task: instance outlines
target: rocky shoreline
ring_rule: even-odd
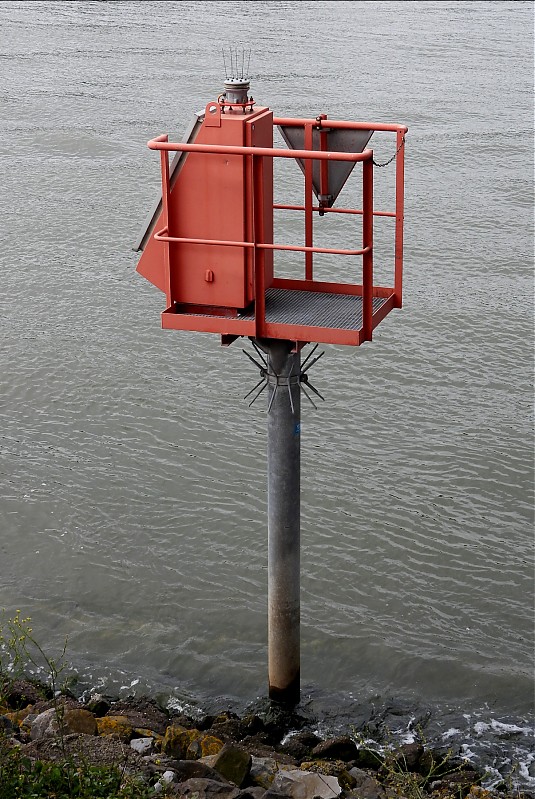
[[[0,711],[0,733],[4,747],[16,748],[33,761],[82,763],[86,765],[116,766],[145,782],[156,795],[189,797],[196,799],[334,799],[390,799],[394,797],[415,797],[485,799],[513,796],[534,799],[531,794],[504,785],[490,790],[481,786],[484,776],[458,754],[426,748],[421,743],[401,744],[386,752],[354,734],[343,735],[325,740],[304,727],[304,720],[296,712],[268,702],[264,711],[240,717],[231,712],[192,718],[177,711],[169,711],[150,698],[113,700],[96,694],[83,702],[68,694],[52,697],[45,687],[18,679],[10,687]]]

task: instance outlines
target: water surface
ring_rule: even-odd
[[[54,650],[68,636],[68,653],[83,687],[102,686],[111,692],[152,691],[181,704],[243,708],[266,693],[266,522],[265,411],[260,402],[249,408],[242,398],[258,379],[238,345],[222,351],[216,335],[162,332],[159,317],[165,298],[135,273],[137,256],[130,250],[158,191],[159,165],[145,141],[163,132],[180,137],[194,112],[218,95],[223,77],[222,45],[250,46],[253,96],[280,115],[334,117],[408,124],[405,308],[384,320],[372,343],[357,349],[328,346],[314,376],[327,401],[316,410],[304,406],[302,466],[302,706],[328,728],[352,719],[369,706],[403,708],[391,725],[403,730],[431,708],[430,734],[461,740],[473,755],[504,771],[508,759],[520,761],[527,780],[533,705],[533,424],[532,295],[533,6],[522,2],[0,2],[4,46],[0,66],[2,196],[0,428],[0,607],[30,615],[43,643]],[[377,161],[391,157],[393,139],[373,138]],[[391,185],[392,168],[377,171],[377,197]],[[324,217],[326,237],[338,230]]]

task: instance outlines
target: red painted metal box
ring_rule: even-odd
[[[247,160],[243,155],[196,152],[189,153],[169,194],[167,235],[177,238],[218,241],[251,241],[253,200]],[[215,314],[218,308],[223,315],[233,315],[249,306],[255,297],[252,249],[239,246],[178,242],[170,242],[169,257],[172,266],[169,277],[172,301],[183,311],[205,310]],[[268,108],[256,108],[250,113],[222,113],[219,104],[208,104],[204,121],[195,139],[195,144],[258,147],[273,147],[273,114]],[[150,237],[138,266],[138,272],[166,292],[166,278],[161,240]],[[263,201],[262,227],[267,240],[273,240],[272,196],[273,192],[273,159],[264,159],[262,167]],[[264,277],[266,288],[271,285],[273,278],[273,252],[268,252],[264,259]],[[158,231],[164,226],[161,215],[154,228]]]

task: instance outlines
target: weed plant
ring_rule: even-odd
[[[442,782],[446,784],[453,782],[456,775],[466,770],[468,762],[464,760],[459,761],[450,748],[443,754],[438,754],[426,747],[422,729],[417,734],[423,749],[423,754],[419,759],[417,770],[410,768],[403,748],[394,742],[392,733],[386,733],[387,742],[381,750],[371,743],[369,739],[355,730],[352,736],[358,747],[366,753],[367,761],[374,764],[381,782],[387,789],[387,793],[407,799],[429,799],[430,790],[434,782]],[[449,787],[447,796],[462,799],[467,789],[460,786],[456,789]],[[476,782],[481,783],[483,775]]]
[[[141,779],[126,773],[124,763],[111,766],[97,766],[75,759],[67,752],[62,694],[66,687],[68,664],[66,660],[66,641],[58,657],[53,659],[47,655],[33,634],[30,617],[22,618],[19,610],[13,618],[2,618],[0,629],[0,716],[9,710],[9,700],[17,681],[23,679],[34,683],[36,690],[41,690],[44,698],[51,698],[57,730],[56,741],[61,755],[59,763],[30,758],[24,754],[24,748],[10,737],[7,726],[0,725],[0,799],[147,799],[155,795],[154,789]],[[164,790],[159,797],[166,795]]]

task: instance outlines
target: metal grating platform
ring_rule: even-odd
[[[353,330],[359,330],[363,325],[362,312],[362,297],[348,294],[335,294],[285,289],[267,289],[266,294],[266,307],[265,314],[266,322],[273,323]],[[373,312],[375,312],[386,302],[385,298],[373,297]],[[239,315],[242,320],[254,320],[254,314]]]

